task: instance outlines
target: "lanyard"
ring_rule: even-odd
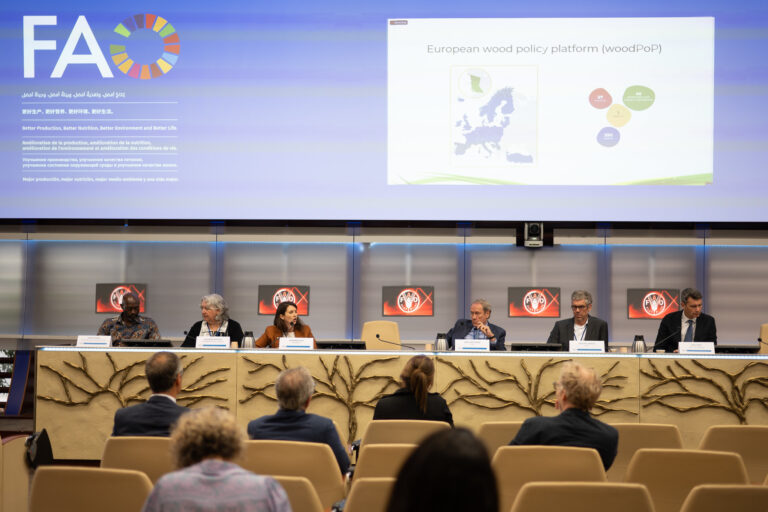
[[[581,335],[581,339],[577,339],[575,331],[576,333],[575,324],[574,327],[574,340],[577,341],[584,341],[585,336],[588,324],[588,322],[584,324],[584,328]]]

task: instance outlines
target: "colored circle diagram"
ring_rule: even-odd
[[[131,77],[144,80],[159,77],[169,72],[177,62],[180,49],[179,36],[174,27],[163,18],[152,14],[138,14],[127,18],[117,25],[114,32],[128,39],[125,44],[110,44],[110,52],[113,61],[122,72]],[[139,34],[145,34],[148,32],[154,36],[149,42],[144,38],[142,46],[150,46],[151,58],[144,55],[131,57],[128,52],[139,51],[131,47],[132,43],[131,39],[140,40]],[[151,60],[159,54],[155,61]]]
[[[604,88],[594,89],[590,94],[588,99],[591,106],[598,110],[607,109],[605,116],[610,125],[601,129],[596,137],[599,144],[605,147],[612,147],[617,145],[621,138],[618,128],[623,127],[628,124],[632,117],[631,111],[639,112],[649,109],[655,102],[655,92],[646,86],[634,85],[626,88],[622,98],[624,105],[614,103],[611,94]]]

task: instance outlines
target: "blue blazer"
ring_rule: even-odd
[[[449,349],[454,349],[454,339],[463,339],[467,337],[472,330],[473,326],[472,321],[468,319],[461,319],[456,322],[453,328],[448,331],[446,338]],[[495,342],[490,342],[490,350],[501,351],[506,351],[505,344],[506,331],[502,328],[489,322],[489,327],[496,338]]]
[[[189,411],[186,407],[181,406],[162,396],[151,396],[146,402],[117,410],[115,414],[112,436],[170,436],[171,429],[181,415]]]
[[[350,461],[346,451],[343,446],[332,420],[318,415],[307,413],[302,410],[289,410],[279,409],[276,414],[263,416],[248,423],[247,430],[249,438],[253,440],[278,440],[312,442],[329,444],[339,465],[341,472],[345,473],[349,467]]]

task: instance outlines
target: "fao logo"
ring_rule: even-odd
[[[531,290],[526,293],[523,299],[523,305],[526,311],[530,314],[536,315],[546,310],[548,304],[548,300],[543,292],[539,290]]]
[[[408,314],[418,310],[421,305],[421,299],[418,293],[414,290],[409,288],[400,292],[397,298],[397,304],[399,309],[404,313]]]
[[[130,16],[116,25],[114,32],[118,38],[109,47],[109,54],[114,65],[123,73],[132,78],[146,80],[166,75],[176,64],[180,53],[180,38],[174,26],[162,17],[154,14],[141,13]],[[102,48],[85,16],[80,15],[73,26],[50,74],[50,78],[62,78],[67,68],[72,65],[90,65],[95,66],[102,78],[113,78],[113,74]],[[36,78],[35,57],[37,52],[46,51],[58,51],[60,40],[38,38],[36,31],[37,27],[54,26],[58,25],[58,17],[54,15],[32,15],[23,17],[23,32],[24,78]]]
[[[286,301],[296,303],[296,299],[295,295],[291,289],[285,288],[280,288],[274,293],[272,301],[275,308],[279,307],[279,304]]]
[[[132,291],[130,289],[124,286],[119,286],[114,288],[110,294],[110,305],[117,311],[122,310],[122,298],[126,293],[130,293]]]
[[[664,313],[667,306],[667,302],[663,295],[655,290],[645,295],[642,301],[642,306],[645,313],[651,316],[658,316]]]

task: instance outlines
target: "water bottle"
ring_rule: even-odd
[[[448,349],[446,335],[445,333],[437,333],[437,336],[435,340],[435,351],[447,351]]]
[[[636,353],[645,353],[647,350],[647,346],[644,340],[644,335],[635,335],[634,340],[631,347],[631,352]]]
[[[254,336],[252,331],[246,331],[243,338],[242,343],[242,347],[240,348],[250,349],[254,348],[255,344]]]

